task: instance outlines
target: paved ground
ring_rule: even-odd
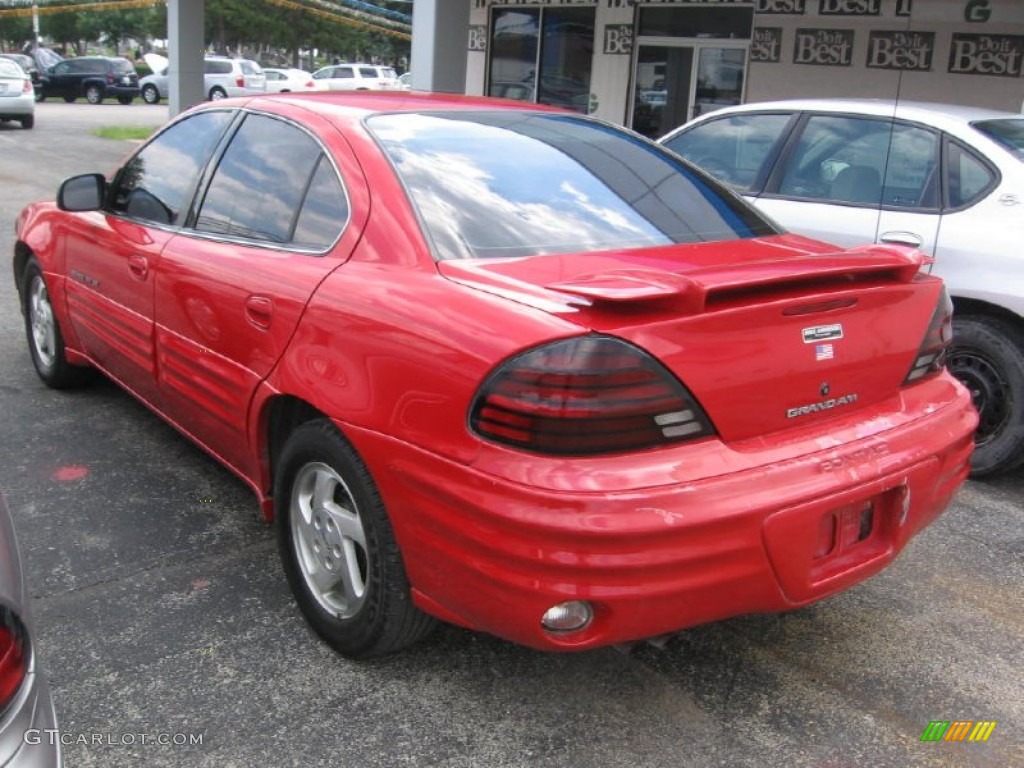
[[[269,530],[256,520],[254,500],[242,484],[113,385],[103,383],[76,393],[46,391],[31,369],[9,272],[0,269],[0,486],[13,510],[34,591],[41,658],[49,672],[64,738],[105,743],[66,746],[68,767],[386,766],[630,768],[696,766],[1024,766],[1024,473],[987,483],[970,482],[955,505],[885,573],[845,594],[792,614],[743,618],[690,631],[659,650],[649,647],[566,656],[545,655],[448,627],[402,656],[373,663],[354,664],[333,654],[308,631],[290,599]],[[112,170],[130,145],[91,137],[87,131],[99,124],[157,124],[166,118],[166,107],[43,103],[33,132],[0,126],[0,246],[10,254],[15,214],[27,200],[52,196],[60,179],[73,173]],[[987,744],[920,742],[925,725],[935,720],[996,720],[997,726]],[[202,738],[201,746],[141,744],[162,734]]]

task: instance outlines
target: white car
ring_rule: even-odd
[[[313,80],[311,73],[300,69],[288,68],[262,68],[266,81],[266,92],[271,93],[296,92],[318,90]]]
[[[323,67],[315,72],[312,77],[319,90],[340,91],[365,90],[400,90],[397,75],[392,67],[359,63],[346,63]]]
[[[954,337],[947,365],[970,389],[981,417],[972,464],[976,476],[1011,470],[1024,462],[1024,233],[1024,114],[948,105],[874,100],[813,99],[755,103],[726,108],[701,116],[658,141],[725,182],[790,231],[847,247],[871,241],[913,246],[935,258],[930,272],[944,278],[955,305]]]
[[[215,100],[235,96],[256,95],[266,93],[266,79],[261,68],[257,62],[246,59],[235,59],[219,56],[209,56],[204,59],[204,92],[208,100]],[[140,79],[139,84],[143,100],[150,104],[156,104],[169,95],[168,76],[169,59],[161,55],[149,53],[143,57],[154,73]]]
[[[35,91],[29,75],[13,60],[0,58],[0,122],[7,121],[19,121],[23,129],[31,129],[34,125]]]

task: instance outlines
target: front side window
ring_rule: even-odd
[[[291,240],[294,225],[312,175],[321,155],[320,147],[308,134],[294,126],[277,119],[259,115],[249,115],[235,135],[220,161],[205,194],[196,225],[198,231],[273,243],[285,243]]]
[[[816,115],[809,118],[777,191],[783,195],[807,199],[859,205],[914,209],[935,209],[938,205],[938,186],[935,172],[938,162],[939,136],[930,130],[883,119],[828,115]]]
[[[210,111],[200,113],[172,125],[144,147],[124,166],[115,179],[111,199],[111,210],[128,217],[164,225],[182,225],[202,171],[209,161],[232,116],[229,111]]]
[[[661,246],[776,234],[776,230],[750,207],[657,146],[602,123],[575,116],[504,111],[498,112],[376,115],[366,122],[385,150],[407,191],[438,259],[491,258]]]
[[[689,130],[677,134],[663,141],[665,146],[740,191],[746,192],[757,191],[764,161],[783,137],[792,118],[790,114],[740,114],[704,122]]]

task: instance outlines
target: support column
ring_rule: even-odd
[[[168,28],[169,66],[168,78],[169,98],[169,112],[171,117],[204,100],[204,53],[205,49],[204,28],[205,0],[168,0]]]
[[[414,89],[465,94],[470,10],[473,0],[416,0],[413,12],[410,70]]]

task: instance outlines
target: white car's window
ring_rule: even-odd
[[[664,145],[740,191],[753,191],[758,184],[764,160],[784,134],[791,119],[791,114],[757,114],[753,115],[735,115],[705,122],[665,140]]]
[[[862,205],[917,209],[924,208],[933,209],[938,206],[937,183],[934,172],[938,164],[939,135],[929,130],[888,120],[846,116],[816,115],[809,118],[784,174],[778,190],[779,194],[801,198]]]
[[[332,77],[336,78],[345,79],[349,79],[354,77],[354,74],[352,68],[344,67],[339,67],[332,73]]]
[[[996,181],[995,176],[986,164],[963,147],[951,142],[947,156],[947,175],[948,205],[953,208],[961,208],[971,205],[989,191]]]
[[[20,79],[24,77],[24,72],[15,62],[7,60],[0,60],[0,77],[13,78],[18,78]]]
[[[1020,160],[1024,161],[1024,115],[1019,119],[1006,119],[979,121],[973,124],[974,128],[1007,148]]]
[[[363,78],[368,78],[372,79],[378,77],[377,70],[371,67],[363,67],[359,69],[360,76]]]

